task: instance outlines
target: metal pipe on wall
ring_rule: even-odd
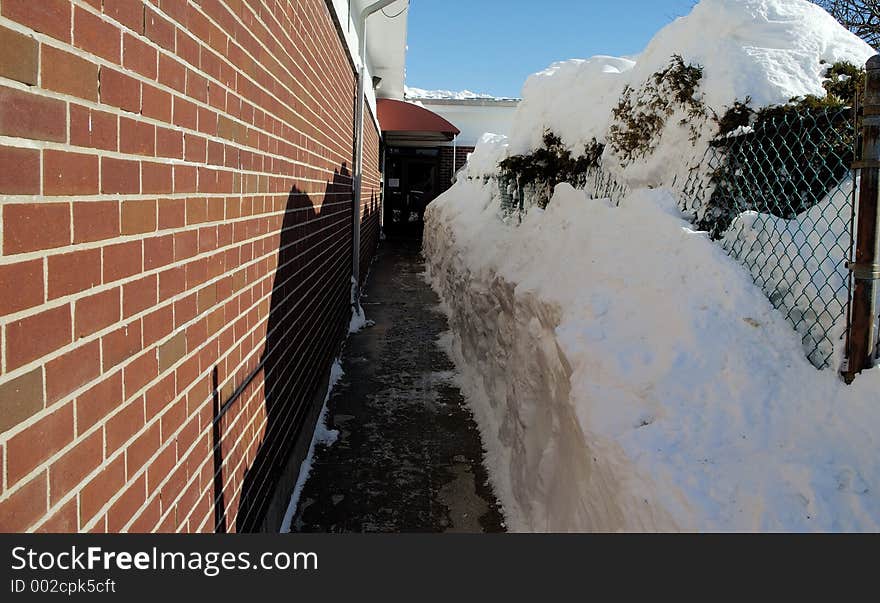
[[[380,0],[363,8],[359,18],[361,26],[360,30],[359,51],[360,63],[358,75],[356,122],[356,141],[353,174],[353,204],[353,234],[352,273],[354,292],[354,304],[359,303],[360,289],[360,238],[363,168],[365,101],[366,58],[367,46],[367,21],[369,17],[398,0]]]

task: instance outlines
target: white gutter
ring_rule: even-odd
[[[363,164],[365,101],[366,58],[367,48],[367,19],[372,15],[399,0],[380,0],[363,8],[359,18],[361,29],[359,54],[360,60],[358,79],[356,121],[357,128],[355,152],[353,175],[354,196],[353,227],[353,257],[352,274],[355,293],[353,303],[358,305],[360,294],[360,238]]]

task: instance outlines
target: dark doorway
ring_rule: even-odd
[[[384,221],[384,230],[386,235],[397,238],[421,238],[424,222],[424,214],[426,206],[437,197],[440,191],[439,185],[440,155],[439,149],[423,148],[391,147],[387,150],[386,169],[386,197]]]

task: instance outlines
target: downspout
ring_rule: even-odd
[[[360,64],[358,76],[356,111],[356,142],[353,175],[353,201],[354,205],[353,216],[353,255],[352,260],[353,304],[358,305],[360,294],[360,244],[363,156],[363,147],[365,108],[365,89],[366,67],[367,37],[367,18],[398,0],[380,0],[365,7],[362,11],[359,18],[360,22],[359,50]]]

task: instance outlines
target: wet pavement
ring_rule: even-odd
[[[454,365],[436,342],[449,325],[438,309],[439,299],[424,280],[418,241],[382,242],[362,302],[367,318],[376,324],[350,337],[342,358],[344,374],[329,400],[329,427],[341,431],[338,440],[330,448],[317,448],[311,475],[304,488],[291,528],[295,532],[503,532],[503,519],[482,462],[483,453],[477,427],[454,380]]]

